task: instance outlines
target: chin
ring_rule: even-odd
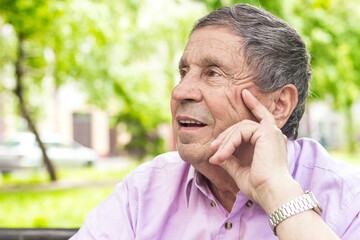
[[[208,146],[200,146],[196,144],[178,144],[178,151],[180,156],[182,160],[189,163],[193,165],[208,163],[208,160],[211,156],[211,154]]]

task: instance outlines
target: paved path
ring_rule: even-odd
[[[22,191],[37,191],[56,190],[76,188],[90,187],[116,186],[115,185],[120,182],[119,179],[93,180],[73,180],[61,179],[54,182],[49,182],[37,184],[16,184],[9,186],[1,186],[1,180],[0,183],[0,191],[15,191],[13,192]],[[136,161],[127,159],[125,158],[118,157],[114,158],[105,158],[98,161],[94,167],[98,171],[102,172],[119,170],[120,172],[124,169],[134,168],[138,164]]]

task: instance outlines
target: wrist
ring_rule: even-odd
[[[255,199],[254,199],[264,210],[268,216],[281,206],[286,203],[296,198],[304,193],[300,185],[290,176],[281,176],[275,177],[259,186],[256,190]]]
[[[285,220],[297,214],[299,214],[309,210],[313,210],[320,215],[321,215],[322,211],[321,206],[320,206],[312,192],[308,191],[304,191],[306,193],[298,197],[283,205],[275,211],[269,216],[269,225],[270,227],[273,231],[275,235],[277,235],[276,231],[276,227]]]

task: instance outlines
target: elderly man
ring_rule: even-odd
[[[221,8],[199,20],[194,28],[180,61],[179,67],[181,81],[173,90],[171,104],[174,134],[179,152],[166,153],[139,167],[122,181],[110,196],[101,203],[90,213],[82,227],[72,239],[167,239],[327,239],[360,239],[360,171],[343,163],[333,160],[319,144],[308,139],[295,140],[300,119],[303,114],[311,77],[308,53],[301,38],[291,26],[267,12],[248,5],[239,4],[234,6]]]

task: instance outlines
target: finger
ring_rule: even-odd
[[[245,88],[242,92],[242,97],[244,102],[249,109],[253,114],[259,121],[261,123],[265,122],[273,124],[275,124],[275,120],[273,115],[256,97],[251,94],[251,92],[246,89]]]
[[[222,142],[231,131],[233,131],[233,129],[235,129],[238,124],[250,124],[257,125],[258,123],[251,120],[246,119],[242,121],[233,125],[232,125],[225,130],[217,136],[215,140],[211,143],[211,147],[210,145],[211,150],[216,151]]]
[[[242,140],[242,138],[241,136],[237,138],[229,141],[226,141],[225,145],[223,141],[217,150],[214,154],[214,155],[209,158],[209,162],[213,164],[220,164],[225,161],[226,161],[226,159],[230,158],[235,151],[236,150],[236,146],[241,144]]]
[[[243,141],[248,142],[251,138],[254,133],[258,129],[260,125],[259,124],[245,123],[239,123],[233,128],[228,131],[227,135],[223,139],[220,145],[217,150],[214,154],[209,160],[209,162],[215,164],[219,164],[232,156],[236,149],[240,146]]]
[[[228,134],[235,126],[235,124],[231,126],[218,135],[214,141],[212,142],[210,146],[211,150],[216,151],[224,139]]]

